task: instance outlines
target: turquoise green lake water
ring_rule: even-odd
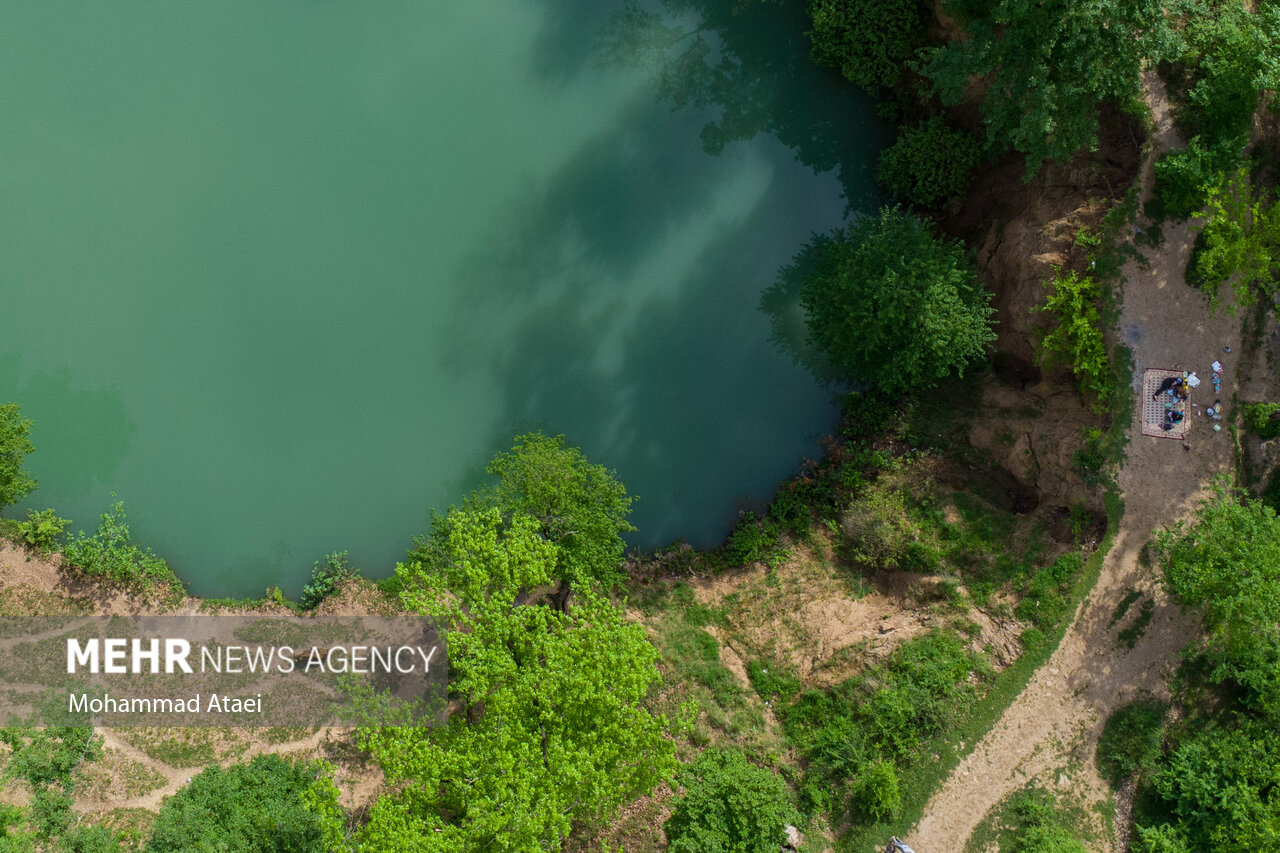
[[[16,400],[35,424],[29,467],[42,483],[27,505],[51,506],[91,530],[114,492],[125,501],[136,539],[154,547],[200,595],[256,594],[273,582],[295,594],[321,554],[344,548],[369,575],[385,575],[428,518],[470,489],[488,458],[528,428],[563,434],[637,493],[635,545],[719,542],[742,506],[762,504],[835,423],[830,395],[773,348],[758,295],[811,232],[840,224],[847,200],[869,205],[865,170],[881,142],[864,101],[803,60],[803,43],[780,44],[778,22],[798,9],[734,18],[731,3],[703,5],[708,26],[722,19],[739,52],[741,74],[694,80],[686,107],[659,98],[653,66],[603,64],[602,30],[621,3],[524,0],[421,0],[417,2],[6,4],[0,54],[0,401]],[[724,116],[745,138],[725,141],[714,123]],[[673,24],[696,26],[696,12]]]

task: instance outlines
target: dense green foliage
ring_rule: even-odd
[[[919,0],[810,0],[808,10],[814,27],[810,33],[813,61],[836,68],[848,79],[874,95],[881,88],[895,85],[907,61],[911,59],[921,39],[924,20],[924,7]]]
[[[298,605],[303,609],[314,609],[326,598],[338,592],[347,581],[359,576],[359,572],[350,564],[347,551],[326,554],[322,560],[314,564],[311,579],[304,587]]]
[[[884,663],[827,690],[808,690],[779,709],[785,731],[808,759],[805,793],[810,805],[829,812],[836,821],[847,815],[858,824],[895,816],[900,803],[897,769],[915,759],[922,743],[951,726],[992,673],[983,658],[968,651],[958,635],[936,631],[903,643]]]
[[[611,471],[589,462],[578,448],[566,446],[563,436],[547,437],[537,432],[516,437],[513,449],[494,458],[486,470],[499,478],[495,486],[475,492],[465,501],[468,509],[482,511],[493,507],[503,516],[525,516],[536,521],[539,535],[555,546],[553,578],[560,583],[555,602],[563,610],[570,592],[596,587],[610,588],[622,578],[620,564],[626,545],[621,535],[634,529],[627,520],[633,499]],[[431,553],[440,549],[449,524],[438,524],[430,537],[416,539],[412,557],[432,560]]]
[[[433,728],[363,728],[360,737],[399,792],[380,800],[361,836],[361,849],[377,852],[556,849],[575,820],[607,818],[626,800],[669,778],[675,767],[674,743],[665,737],[667,720],[650,714],[641,704],[658,677],[655,652],[640,626],[626,620],[618,608],[586,588],[566,610],[524,602],[525,592],[552,582],[562,564],[561,547],[542,534],[545,520],[524,513],[505,517],[496,507],[455,509],[436,521],[431,547],[417,550],[397,569],[404,605],[431,617],[443,630],[450,656],[452,698],[457,709],[444,726]]]
[[[1102,775],[1117,787],[1132,774],[1152,766],[1159,756],[1163,730],[1164,706],[1149,702],[1133,702],[1119,708],[1109,716],[1100,735],[1097,750],[1097,764]]]
[[[1243,420],[1246,427],[1263,440],[1267,440],[1280,437],[1280,403],[1253,402],[1244,404],[1243,409]]]
[[[1238,170],[1248,141],[1252,118],[1259,105],[1263,91],[1275,88],[1277,64],[1274,57],[1280,54],[1280,11],[1272,4],[1261,4],[1256,12],[1249,12],[1238,0],[1184,0],[1169,7],[1181,35],[1177,64],[1166,69],[1175,96],[1181,99],[1175,114],[1188,138],[1188,148],[1167,153],[1156,165],[1156,196],[1165,213],[1181,219],[1198,214],[1206,202],[1208,192]]]
[[[710,748],[677,774],[677,782],[684,789],[664,827],[670,853],[775,853],[785,839],[784,826],[799,820],[786,783],[774,773],[748,763],[741,752]]]
[[[1251,304],[1257,297],[1258,290],[1270,296],[1276,292],[1276,278],[1280,273],[1280,201],[1267,205],[1255,195],[1246,173],[1243,169],[1232,179],[1206,189],[1205,220],[1201,230],[1202,245],[1195,257],[1195,282],[1215,299],[1222,284],[1230,282],[1234,288],[1237,300],[1242,305]]]
[[[171,798],[164,800],[144,853],[189,853],[195,851],[238,853],[336,853],[348,849],[344,843],[345,817],[338,803],[338,791],[330,779],[328,766],[320,762],[291,762],[277,755],[268,754],[226,768],[208,767]]]
[[[101,515],[99,528],[91,535],[81,531],[67,541],[63,549],[64,564],[88,575],[103,577],[116,582],[137,587],[161,586],[180,587],[181,583],[166,562],[147,548],[139,546],[132,541],[125,514],[123,502],[118,501],[105,513]]]
[[[1046,0],[996,0],[958,4],[957,12],[968,18],[967,37],[929,52],[923,69],[946,104],[958,104],[968,94],[973,76],[990,76],[982,108],[990,145],[997,150],[1012,148],[1027,155],[1027,178],[1033,177],[1045,159],[1064,160],[1096,143],[1099,102],[1107,100],[1124,106],[1140,95],[1140,73],[1144,60],[1164,57],[1173,43],[1158,0]]]
[[[902,127],[894,144],[881,153],[877,173],[877,182],[894,197],[920,206],[932,206],[964,194],[970,184],[981,157],[981,146],[970,134],[952,127],[941,117],[936,116],[915,125]]]
[[[1153,549],[1168,586],[1181,602],[1204,613],[1204,639],[1189,650],[1195,666],[1190,684],[1205,695],[1191,705],[1189,718],[1181,723],[1149,786],[1161,807],[1139,828],[1135,851],[1183,851],[1229,849],[1274,849],[1280,839],[1280,792],[1276,786],[1276,768],[1280,766],[1280,736],[1275,725],[1280,721],[1280,521],[1272,509],[1222,487],[1200,508],[1191,524],[1181,523],[1156,535]]]
[[[1080,277],[1072,271],[1064,275],[1059,275],[1052,283],[1053,291],[1039,310],[1051,314],[1058,323],[1045,336],[1042,342],[1045,355],[1060,360],[1072,369],[1083,389],[1093,394],[1097,405],[1104,406],[1111,390],[1111,372],[1104,338],[1102,321],[1098,306],[1103,294],[1102,286],[1090,276]]]
[[[1166,583],[1185,605],[1205,609],[1206,658],[1213,666],[1212,679],[1233,682],[1241,691],[1238,697],[1249,707],[1280,712],[1280,671],[1274,663],[1280,659],[1280,523],[1274,511],[1260,503],[1220,488],[1217,495],[1200,509],[1193,525],[1180,524],[1157,535],[1154,545],[1165,571]]]
[[[114,835],[104,828],[79,824],[73,811],[71,798],[74,791],[73,771],[82,763],[96,761],[102,754],[102,742],[89,727],[60,727],[32,728],[10,727],[0,729],[0,743],[8,748],[8,761],[0,781],[0,789],[9,779],[22,779],[30,788],[33,796],[27,808],[0,807],[0,853],[31,853],[36,850],[51,853],[117,853],[122,849]]]
[[[71,522],[67,519],[59,518],[53,508],[42,510],[28,510],[27,519],[18,523],[18,533],[22,541],[30,547],[41,553],[49,553],[58,549],[67,528]]]
[[[891,394],[924,390],[983,356],[987,345],[994,339],[988,293],[981,287],[961,245],[936,238],[930,224],[895,207],[882,209],[878,216],[865,218],[847,232],[813,238],[794,262],[793,268],[811,271],[800,292],[812,342],[824,351],[833,365],[850,378]],[[782,270],[781,277],[787,280],[791,270]]]
[[[34,446],[29,437],[31,421],[23,419],[16,403],[0,404],[0,509],[20,500],[36,488],[37,483],[22,467],[24,456],[34,451]]]

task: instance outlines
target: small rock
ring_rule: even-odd
[[[795,826],[789,824],[785,826],[786,842],[783,849],[799,850],[803,843],[803,837],[799,831]]]

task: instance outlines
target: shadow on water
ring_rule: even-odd
[[[448,368],[488,373],[505,396],[488,450],[506,450],[513,435],[534,427],[565,435],[595,460],[613,468],[639,498],[633,520],[639,529],[635,543],[651,547],[678,530],[699,546],[717,543],[734,520],[735,502],[759,504],[835,420],[829,396],[773,348],[767,318],[756,310],[760,292],[811,231],[840,218],[838,187],[800,174],[786,149],[766,140],[711,161],[693,140],[707,113],[694,109],[671,114],[647,94],[633,100],[615,125],[583,146],[547,183],[510,207],[509,218],[490,230],[492,242],[478,248],[459,273],[464,299],[449,312],[468,336],[446,347]],[[486,329],[492,345],[476,346],[476,329]]]
[[[707,153],[718,154],[727,144],[767,133],[794,151],[798,160],[819,173],[835,169],[851,209],[875,203],[869,179],[877,152],[890,141],[889,130],[874,118],[870,99],[833,70],[817,66],[810,59],[808,0],[753,2],[749,0],[664,0],[615,12],[601,40],[601,62],[645,68],[654,74],[658,97],[675,108],[690,106],[715,110],[719,115],[705,124],[700,134]]]
[[[74,387],[70,371],[66,368],[37,372],[21,379],[19,355],[0,355],[0,402],[18,402],[25,417],[33,421],[31,437],[36,449],[26,465],[42,483],[33,499],[43,504],[64,505],[85,498],[95,487],[110,483],[130,448],[131,436],[137,430],[125,407],[123,393],[120,389]],[[40,454],[41,444],[73,451],[56,454]]]

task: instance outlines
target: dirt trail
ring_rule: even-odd
[[[1118,478],[1127,510],[1098,580],[1057,649],[987,735],[933,796],[908,840],[919,853],[955,853],[963,850],[971,833],[995,804],[1033,779],[1052,785],[1054,773],[1073,763],[1078,770],[1070,786],[1093,804],[1113,796],[1094,768],[1094,753],[1101,724],[1113,709],[1143,694],[1164,695],[1164,681],[1195,624],[1161,592],[1151,571],[1139,564],[1139,555],[1152,530],[1189,514],[1215,475],[1232,468],[1231,442],[1228,431],[1213,433],[1209,418],[1195,416],[1187,442],[1140,436],[1135,412],[1126,462]],[[1225,364],[1223,396],[1229,399],[1235,383],[1240,324],[1223,306],[1211,318],[1206,298],[1185,284],[1184,271],[1195,234],[1186,223],[1165,226],[1162,246],[1149,254],[1149,270],[1131,262],[1126,266],[1121,334],[1134,353],[1135,395],[1145,366],[1196,370],[1205,381],[1191,396],[1202,407],[1214,401],[1209,366],[1216,358]],[[1153,149],[1141,175],[1144,197],[1151,190],[1151,161],[1167,148],[1180,146],[1162,84],[1153,74],[1144,81],[1156,125]],[[1152,597],[1156,605],[1151,623],[1131,651],[1115,635],[1125,623],[1110,625],[1118,604],[1130,588]],[[1125,850],[1123,839],[1111,839],[1105,849]]]

